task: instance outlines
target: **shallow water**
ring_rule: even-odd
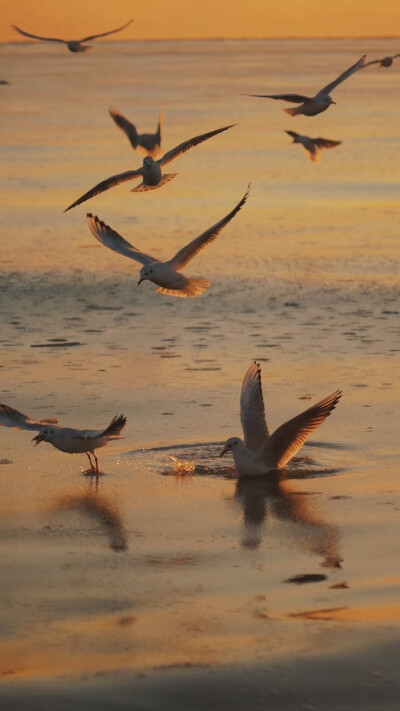
[[[0,430],[0,502],[2,602],[0,648],[1,672],[5,681],[121,669],[149,671],[171,666],[246,664],[307,653],[327,654],[353,643],[356,633],[364,644],[397,638],[399,619],[397,557],[400,505],[398,423],[399,292],[397,215],[399,126],[398,65],[388,70],[366,69],[335,90],[336,105],[315,119],[292,119],[282,113],[283,103],[241,96],[245,93],[318,90],[366,51],[371,58],[396,51],[394,40],[284,41],[166,42],[101,45],[87,55],[70,56],[52,46],[1,46],[3,74],[12,84],[1,89],[2,192],[4,197],[0,292],[2,401],[35,417],[56,416],[67,425],[101,428],[119,411],[129,417],[124,440],[98,454],[104,473],[97,485],[81,475],[85,457],[68,457],[47,445],[33,449],[28,432]],[[232,460],[217,457],[225,438],[240,433],[239,398],[243,375],[252,359],[261,360],[267,420],[272,429],[339,387],[345,393],[337,408],[279,480],[237,482]],[[187,301],[154,294],[149,282],[137,287],[138,265],[106,250],[94,240],[84,221],[90,210],[144,251],[167,257],[231,210],[251,181],[249,201],[214,243],[185,268],[188,275],[211,278],[211,287],[202,297]],[[63,215],[65,207],[102,178],[141,164],[107,114],[112,104],[145,131],[153,131],[163,106],[165,150],[194,135],[234,122],[239,125],[182,156],[172,167],[180,174],[159,191],[131,195],[128,182]],[[285,128],[344,141],[312,165],[301,146],[291,146]]]

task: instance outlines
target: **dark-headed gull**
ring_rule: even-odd
[[[252,94],[248,96],[263,98],[268,98],[301,104],[300,106],[290,109],[283,109],[286,113],[292,116],[302,114],[308,116],[314,116],[328,109],[331,104],[335,103],[331,97],[330,92],[346,79],[364,66],[366,55],[363,55],[358,62],[357,62],[344,72],[332,82],[319,91],[314,97],[310,97],[293,93],[293,94],[257,95]]]
[[[120,27],[113,30],[98,34],[88,36],[79,40],[67,40],[56,38],[37,36],[27,32],[12,24],[12,26],[17,32],[26,37],[42,41],[57,42],[66,44],[68,49],[73,53],[84,52],[92,48],[86,45],[82,43],[89,41],[116,33],[128,27],[133,22],[130,19],[127,23]]]
[[[161,144],[162,111],[160,111],[158,124],[156,132],[153,134],[144,133],[139,135],[134,124],[133,124],[114,108],[110,107],[109,112],[115,123],[126,135],[133,149],[135,150],[139,147],[143,149],[147,154],[153,156],[157,154]]]
[[[389,67],[393,64],[393,60],[398,57],[400,57],[400,54],[398,54],[391,56],[387,56],[381,59],[373,60],[370,61],[364,64],[364,68],[371,65],[375,64],[379,64],[382,67],[384,67],[388,68]]]
[[[293,138],[293,143],[298,143],[303,145],[308,152],[310,160],[314,162],[318,161],[320,156],[320,150],[325,149],[334,148],[342,142],[340,141],[335,141],[322,138],[313,138],[299,134],[294,131],[286,130],[286,133]]]
[[[143,265],[140,271],[139,285],[146,280],[153,282],[159,287],[156,292],[179,297],[196,297],[205,291],[210,285],[210,281],[203,279],[189,279],[179,271],[187,264],[209,244],[214,241],[221,231],[231,220],[246,202],[249,192],[249,187],[244,196],[232,211],[218,222],[177,252],[172,259],[162,262],[156,258],[142,252],[128,242],[110,227],[91,214],[87,214],[88,224],[93,235],[104,245],[110,249],[137,261]]]
[[[240,476],[256,476],[265,474],[270,470],[274,470],[282,468],[295,456],[311,433],[324,422],[338,402],[342,394],[339,389],[308,409],[279,427],[271,436],[265,419],[265,413],[261,383],[261,372],[260,365],[254,362],[247,371],[243,382],[240,401],[240,417],[245,440],[235,437],[227,440],[222,451],[219,456],[224,456],[228,451],[232,451],[236,468]]]
[[[234,126],[230,125],[195,137],[184,142],[166,153],[162,158],[155,160],[150,156],[146,156],[143,161],[143,166],[136,170],[127,171],[123,173],[115,175],[103,181],[90,190],[68,207],[65,212],[87,200],[123,182],[142,177],[142,182],[131,192],[141,192],[158,188],[175,177],[178,174],[162,174],[162,168],[191,148],[216,135]]]
[[[39,432],[33,439],[37,445],[41,442],[49,442],[60,451],[72,454],[81,453],[86,453],[90,463],[90,473],[99,474],[98,460],[93,450],[106,446],[109,442],[120,438],[120,434],[126,423],[126,419],[123,415],[115,416],[107,428],[103,430],[81,430],[59,426],[55,418],[48,418],[38,421],[31,418],[4,404],[0,406],[0,425]],[[93,463],[90,454],[94,457],[95,464]]]

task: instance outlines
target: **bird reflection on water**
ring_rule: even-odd
[[[120,513],[115,505],[106,497],[97,493],[97,484],[95,489],[83,494],[70,494],[64,495],[58,499],[54,507],[54,511],[61,512],[68,511],[81,513],[88,519],[97,522],[108,538],[111,549],[115,551],[126,551],[128,547],[127,535],[122,520]]]
[[[244,531],[242,542],[243,547],[254,548],[258,547],[262,540],[262,532],[264,523],[268,515],[294,525],[287,533],[290,538],[291,544],[322,557],[322,565],[329,568],[340,568],[339,541],[339,534],[337,528],[324,521],[318,514],[314,506],[310,505],[305,494],[291,490],[289,480],[281,478],[277,472],[270,473],[268,477],[258,478],[238,479],[236,485],[235,500],[241,507],[243,511]],[[303,479],[307,476],[308,472],[303,472]],[[300,478],[298,473],[295,478]]]

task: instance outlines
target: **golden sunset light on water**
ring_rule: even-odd
[[[2,229],[0,243],[0,708],[6,711],[137,711],[302,711],[396,711],[400,694],[398,643],[400,629],[398,545],[400,534],[399,420],[400,284],[399,271],[400,99],[400,1],[375,4],[352,0],[225,1],[137,0],[97,1],[3,0],[0,34],[0,179]]]
[[[272,3],[265,0],[189,0],[185,3],[181,0],[121,0],[111,5],[108,0],[71,0],[67,3],[56,3],[52,0],[2,0],[2,26],[0,30],[0,42],[20,41],[9,25],[15,24],[24,28],[23,21],[32,33],[72,38],[86,32],[102,32],[133,17],[134,23],[121,37],[110,41],[180,38],[194,38],[332,37],[395,36],[399,33],[400,6],[397,0],[386,0],[383,4],[354,0],[340,0],[330,3],[313,0],[284,0]]]

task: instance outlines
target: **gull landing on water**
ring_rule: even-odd
[[[325,149],[334,148],[342,142],[340,141],[335,141],[322,138],[311,138],[307,136],[304,136],[290,130],[286,130],[286,133],[293,138],[293,143],[297,143],[302,144],[309,154],[309,159],[313,162],[318,161],[320,156],[320,150]]]
[[[120,434],[126,423],[126,418],[122,415],[114,417],[108,427],[103,430],[81,430],[63,427],[59,426],[55,418],[49,418],[38,421],[31,418],[6,405],[0,405],[0,425],[20,429],[35,431],[39,433],[33,439],[37,445],[41,442],[49,442],[57,449],[63,452],[72,454],[81,453],[86,453],[89,459],[91,469],[85,473],[99,474],[98,460],[93,450],[106,446],[109,442],[120,438]],[[93,455],[95,464],[92,462],[91,455]]]
[[[302,114],[306,116],[314,116],[328,109],[331,104],[335,103],[331,97],[330,92],[346,79],[364,66],[366,55],[363,55],[358,62],[353,65],[333,81],[322,89],[313,97],[309,97],[293,93],[293,94],[257,95],[250,94],[250,96],[261,98],[268,98],[301,104],[301,105],[292,109],[283,109],[288,114],[293,116]]]
[[[249,187],[244,196],[232,211],[218,222],[184,247],[169,261],[163,262],[151,256],[141,252],[103,222],[91,214],[87,214],[88,224],[93,235],[104,245],[110,249],[137,261],[143,265],[140,271],[140,278],[138,285],[147,279],[159,287],[156,292],[179,297],[196,297],[205,291],[210,285],[210,281],[203,279],[190,279],[179,272],[187,264],[209,244],[214,241],[221,231],[243,206],[247,199],[249,192]]]
[[[79,40],[66,40],[55,38],[37,36],[27,32],[14,25],[11,26],[20,34],[26,37],[36,39],[41,41],[45,41],[63,43],[67,45],[68,50],[74,53],[85,52],[93,47],[85,45],[83,43],[116,33],[124,29],[130,25],[133,20],[129,20],[127,23],[120,27],[104,33],[88,36]]]
[[[162,168],[169,163],[193,147],[212,137],[233,127],[235,125],[230,125],[225,127],[197,136],[182,143],[173,149],[167,152],[162,158],[155,160],[149,155],[144,158],[142,168],[115,175],[103,181],[90,190],[68,207],[64,212],[109,189],[123,182],[142,177],[142,182],[131,192],[141,192],[158,188],[178,175],[176,174],[162,174]]]
[[[340,390],[336,391],[291,420],[282,425],[270,436],[265,418],[265,413],[261,383],[261,372],[260,365],[254,362],[247,371],[243,382],[240,401],[240,417],[245,440],[234,437],[227,440],[223,449],[219,456],[224,456],[228,451],[232,451],[236,468],[240,477],[245,476],[259,476],[265,474],[269,471],[282,468],[295,456],[311,433],[322,424],[336,406],[342,394]]]
[[[160,111],[158,124],[156,132],[153,134],[138,134],[135,125],[133,124],[115,109],[110,106],[109,112],[115,123],[126,135],[133,149],[135,150],[139,147],[143,149],[147,154],[153,157],[158,153],[161,143],[162,110]]]

